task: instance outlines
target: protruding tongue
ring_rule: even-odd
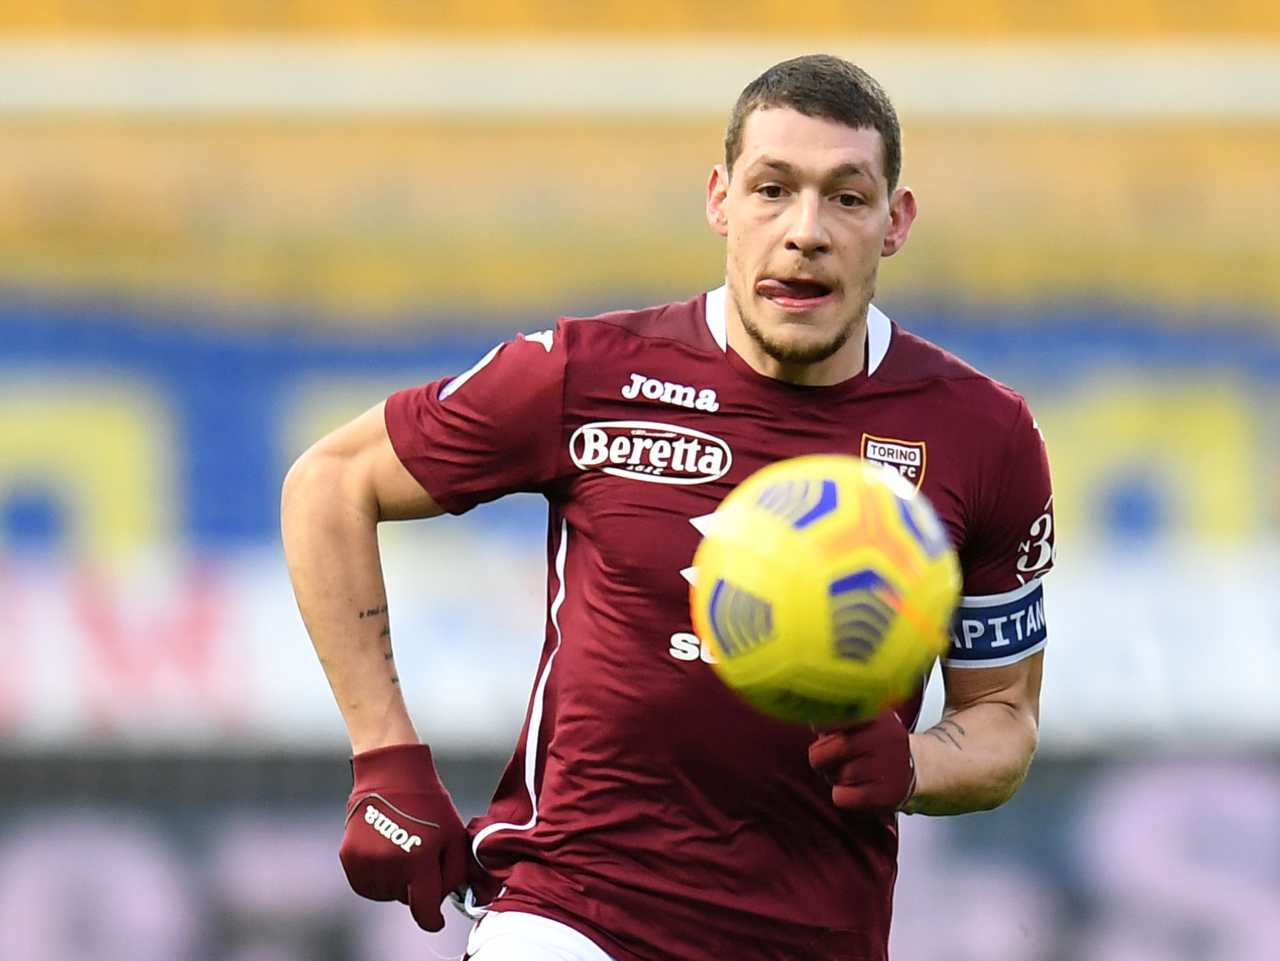
[[[760,282],[757,286],[757,292],[765,297],[775,297],[801,299],[818,298],[826,295],[830,289],[826,286],[815,282],[799,281],[786,281],[774,279],[767,279]]]

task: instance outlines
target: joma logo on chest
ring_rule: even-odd
[[[630,373],[630,382],[621,388],[621,395],[627,399],[641,398],[703,411],[714,412],[719,409],[716,391],[708,388],[700,389],[690,386],[651,378],[639,373]]]

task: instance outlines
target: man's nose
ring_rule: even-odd
[[[829,251],[831,241],[821,218],[821,199],[816,194],[802,193],[797,198],[793,208],[793,217],[787,233],[785,243],[786,249],[798,252],[806,257]]]

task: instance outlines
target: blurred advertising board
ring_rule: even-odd
[[[181,745],[212,750],[245,743],[303,748],[343,745],[339,715],[297,615],[281,556],[266,550],[206,558],[164,557],[113,570],[72,564],[26,565],[10,562],[3,584],[9,669],[0,680],[0,735],[29,746]],[[1043,697],[1043,741],[1046,751],[1103,748],[1129,742],[1156,742],[1184,748],[1221,743],[1280,745],[1280,704],[1274,685],[1280,674],[1280,600],[1273,588],[1280,552],[1231,552],[1207,558],[1199,552],[1103,551],[1053,573],[1046,592],[1050,629]],[[399,672],[420,730],[441,748],[506,751],[514,742],[528,700],[542,638],[545,556],[540,542],[428,529],[415,532],[415,544],[393,537],[384,552]],[[684,654],[654,638],[653,657]]]
[[[278,487],[291,460],[313,440],[401,386],[464,370],[501,334],[329,332],[302,325],[248,330],[189,316],[187,325],[125,306],[26,304],[0,315],[0,622],[9,668],[0,679],[0,737],[31,746],[169,743],[211,749],[231,740],[298,747],[342,744],[337,713],[297,616],[278,544]],[[1127,322],[1133,311],[1060,305],[1015,312],[916,304],[890,312],[1028,395],[1048,442],[1054,473],[1060,557],[1046,593],[1050,630],[1044,700],[1046,748],[1086,748],[1131,740],[1179,745],[1230,742],[1275,745],[1280,738],[1280,632],[1280,342],[1265,332]],[[464,517],[382,528],[399,668],[421,726],[442,747],[505,750],[520,725],[542,636],[545,583],[544,515],[537,498],[518,497],[485,506]]]

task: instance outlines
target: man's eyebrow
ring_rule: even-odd
[[[869,171],[860,164],[849,162],[838,166],[831,171],[828,175],[828,180],[837,180],[846,179],[852,177],[864,177],[870,179],[874,179]]]
[[[756,162],[753,166],[764,166],[786,175],[794,175],[797,171],[795,167],[789,163],[785,161],[767,157],[763,157]]]
[[[828,182],[847,179],[855,177],[863,177],[874,180],[869,171],[863,165],[853,162],[848,162],[839,165],[825,174],[824,180]],[[768,157],[761,157],[751,167],[766,167],[784,175],[793,176],[798,172],[795,166],[786,161]]]

